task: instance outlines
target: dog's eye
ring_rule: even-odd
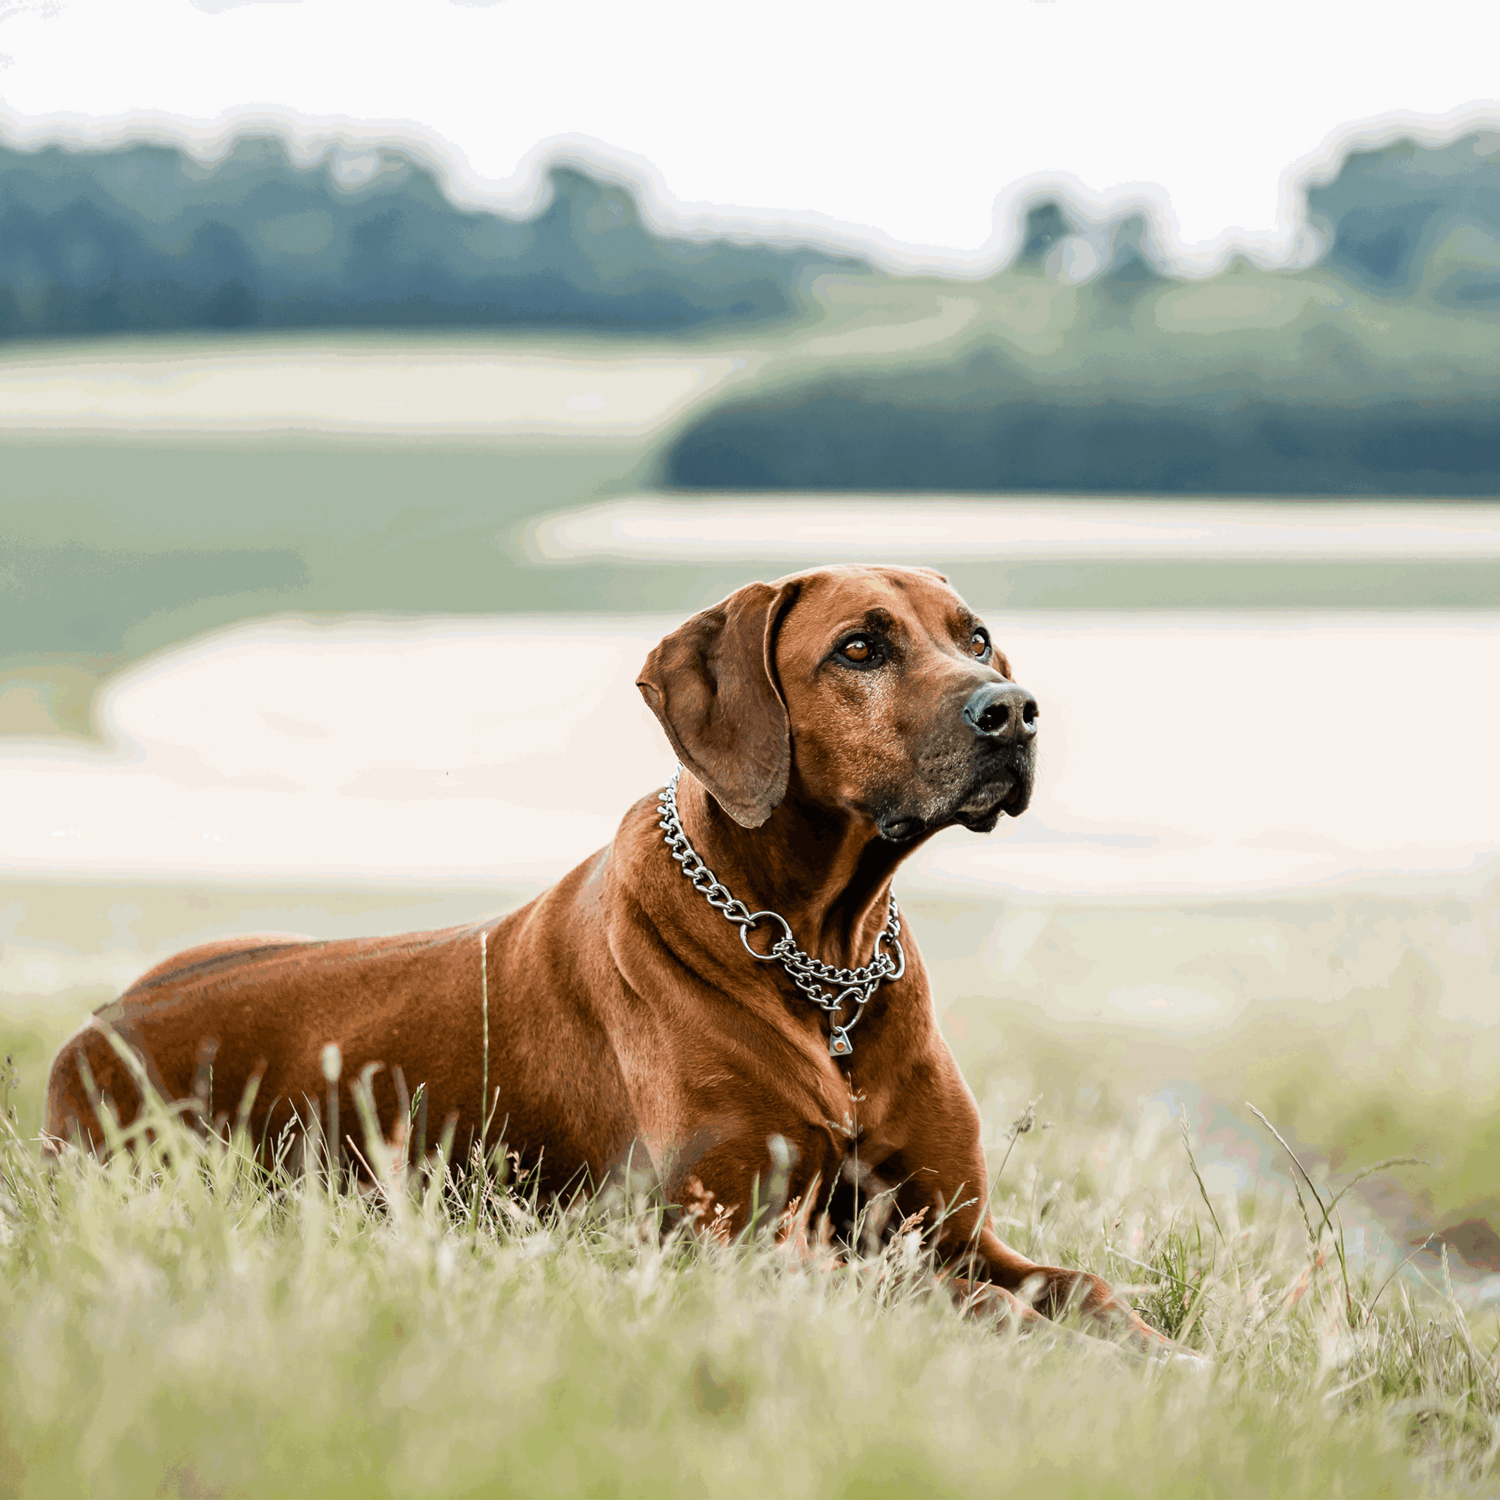
[[[986,631],[982,629],[976,629],[972,634],[969,641],[969,650],[974,657],[981,659],[989,653],[991,644]]]
[[[864,664],[872,660],[875,654],[874,646],[867,638],[857,637],[845,643],[840,649],[840,654],[850,661],[859,664]]]

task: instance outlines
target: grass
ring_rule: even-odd
[[[13,1127],[0,1140],[0,1488],[17,1495],[972,1495],[1483,1494],[1493,1484],[1500,1447],[1500,1377],[1492,1322],[1466,1316],[1447,1288],[1354,1265],[1341,1273],[1338,1215],[1301,1214],[1290,1192],[1214,1198],[1201,1184],[1184,1135],[1080,1120],[1044,1131],[992,1126],[991,1162],[1013,1147],[993,1197],[1003,1235],[1040,1259],[1088,1265],[1126,1285],[1157,1324],[1210,1356],[1206,1373],[1134,1363],[1107,1344],[1069,1334],[1020,1338],[965,1322],[932,1286],[926,1248],[915,1234],[833,1269],[793,1258],[762,1237],[723,1248],[671,1228],[649,1201],[544,1206],[494,1174],[457,1176],[434,1159],[403,1171],[377,1134],[364,1137],[379,1189],[254,1164],[240,1140],[202,1139],[161,1113],[154,1145],[101,1162],[73,1154],[50,1170]]]
[[[1151,1322],[1209,1356],[1208,1374],[1135,1364],[1095,1339],[1008,1336],[963,1320],[931,1284],[924,1245],[905,1238],[838,1271],[802,1263],[762,1241],[717,1248],[672,1232],[651,1203],[551,1208],[531,1203],[523,1185],[414,1167],[398,1191],[370,1141],[382,1194],[252,1165],[238,1148],[163,1126],[168,1152],[42,1167],[34,1146],[47,1058],[64,1033],[114,988],[92,954],[137,972],[166,953],[219,932],[289,925],[337,934],[465,921],[492,907],[493,892],[452,893],[416,907],[397,894],[298,896],[295,913],[240,892],[17,887],[8,892],[2,1044],[16,1059],[0,1078],[0,1239],[0,1494],[43,1495],[1065,1495],[1492,1494],[1500,1464],[1496,1303],[1469,1312],[1477,1275],[1427,1252],[1392,1277],[1425,1228],[1480,1213],[1493,1189],[1495,1027],[1482,1025],[1491,957],[1452,937],[1500,930],[1500,891],[1488,883],[1461,902],[1375,897],[1029,908],[910,902],[959,1060],[980,1099],[1000,1233],[1037,1260],[1088,1266],[1125,1289]],[[1202,1030],[1155,1029],[1112,1012],[1109,992],[1154,979],[1223,996],[1226,1009]],[[138,919],[139,951],[109,936],[126,904]],[[48,961],[57,989],[26,994],[27,973]],[[1414,1156],[1432,1166],[1388,1166],[1338,1194],[1385,1158]],[[1289,1151],[1243,1104],[1248,1097],[1287,1140]]]

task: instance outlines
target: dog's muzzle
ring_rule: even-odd
[[[978,776],[957,812],[957,820],[974,831],[990,832],[1000,815],[1019,816],[1029,805],[1033,783],[1039,710],[1036,700],[1027,690],[1007,681],[983,684],[968,697],[960,716],[972,735],[979,761]]]
[[[949,790],[930,806],[914,805],[908,797],[899,796],[875,815],[877,827],[883,839],[901,844],[955,821],[974,831],[989,832],[1002,815],[1019,816],[1029,806],[1034,776],[1039,710],[1034,696],[1011,682],[985,682],[964,701],[959,715],[970,736],[966,746],[948,741],[940,757],[949,766],[945,777]]]

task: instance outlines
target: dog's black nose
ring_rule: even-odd
[[[963,707],[962,717],[977,736],[1005,743],[1025,743],[1037,733],[1038,704],[1030,693],[1014,684],[1000,682],[985,684],[972,694]]]

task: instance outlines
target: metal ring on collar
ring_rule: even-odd
[[[757,926],[762,918],[768,918],[780,924],[783,930],[785,941],[794,943],[792,932],[784,917],[773,911],[759,911],[749,915],[748,919],[740,924],[740,937],[743,945],[752,957],[764,962],[779,961],[779,956],[774,950],[764,954],[757,952],[748,942],[748,933],[753,927]]]
[[[904,974],[906,965],[904,949],[899,939],[888,931],[883,931],[876,940],[875,951],[878,956],[883,945],[889,943],[894,950],[897,967],[886,973],[885,978],[891,981],[899,980]]]

